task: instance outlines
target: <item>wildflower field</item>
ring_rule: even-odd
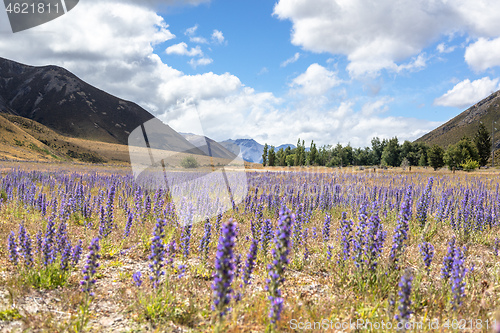
[[[0,165],[0,224],[2,239],[0,250],[0,325],[2,332],[213,332],[315,331],[343,332],[384,331],[463,332],[495,332],[500,308],[500,235],[500,179],[496,174],[417,170],[410,172],[384,170],[324,169],[319,170],[247,172],[248,194],[232,209],[195,224],[183,223],[181,208],[174,207],[170,193],[164,190],[151,191],[136,184],[129,169],[116,167],[15,165]]]

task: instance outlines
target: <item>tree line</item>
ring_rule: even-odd
[[[340,143],[335,146],[327,145],[318,148],[313,140],[307,152],[304,140],[298,139],[296,148],[281,148],[276,151],[275,147],[265,144],[262,157],[264,166],[325,166],[329,167],[362,166],[390,166],[394,167],[401,166],[429,166],[437,169],[446,165],[451,169],[464,169],[469,170],[486,165],[490,156],[492,142],[491,137],[485,126],[481,123],[477,131],[472,139],[466,136],[454,145],[450,145],[445,149],[436,144],[430,146],[422,142],[411,142],[407,140],[400,144],[397,137],[382,140],[376,137],[371,140],[371,147],[355,148],[349,145],[343,147]]]

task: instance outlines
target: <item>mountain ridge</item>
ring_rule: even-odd
[[[479,127],[480,122],[485,124],[489,132],[496,121],[500,126],[500,89],[479,101],[459,114],[443,124],[414,141],[417,142],[424,142],[430,145],[437,144],[444,148],[459,141],[464,136],[473,137]],[[496,137],[494,145],[498,149],[500,145],[500,135]]]

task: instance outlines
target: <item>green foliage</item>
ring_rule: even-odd
[[[470,159],[467,160],[467,161],[461,164],[461,167],[466,171],[472,171],[476,169],[480,166],[478,161]]]
[[[19,311],[15,308],[9,308],[11,309],[7,309],[0,311],[0,321],[12,321],[20,319],[22,319],[22,317],[19,313]]]
[[[286,165],[289,166],[294,166],[295,160],[296,159],[295,154],[291,154],[287,156],[286,155],[285,161],[286,159]]]
[[[32,286],[37,289],[54,289],[65,286],[68,280],[70,274],[69,271],[64,271],[60,269],[59,263],[54,263],[45,267],[35,268],[27,270],[23,275],[25,279],[26,283]]]
[[[478,152],[478,156],[479,158],[478,163],[482,166],[486,165],[491,153],[492,140],[490,134],[483,123],[480,123],[479,127],[474,137],[474,143]]]
[[[180,163],[183,168],[197,168],[199,165],[198,161],[192,156],[187,156]]]
[[[457,168],[467,161],[469,159],[473,160],[478,161],[479,157],[477,150],[475,146],[468,137],[463,137],[458,143],[454,145],[450,145],[447,149],[444,155],[444,160],[445,164],[449,166],[450,170],[454,167]]]
[[[268,165],[271,166],[275,166],[276,162],[275,146],[270,146],[269,150],[268,151]]]
[[[263,159],[262,165],[265,166],[267,165],[268,148],[268,147],[267,143],[265,143],[263,150],[262,160]]]
[[[316,145],[312,139],[310,149],[308,156],[309,164],[312,165],[317,165],[318,155],[318,151],[316,147]]]
[[[444,151],[441,147],[436,144],[435,144],[429,149],[428,154],[428,164],[436,170],[444,166]]]
[[[277,153],[276,156],[276,164],[280,166],[286,166],[286,155],[285,150],[282,149],[284,148],[280,148]]]
[[[295,158],[294,165],[296,166],[300,166],[305,165],[306,155],[305,148],[305,144],[303,139],[301,144],[300,138],[299,137],[297,144],[297,146],[295,150]]]
[[[386,165],[394,167],[399,166],[401,162],[400,159],[400,148],[398,141],[396,137],[389,140],[387,145],[384,149],[382,153],[381,162],[384,165]]]

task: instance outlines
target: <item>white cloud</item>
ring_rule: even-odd
[[[202,37],[194,36],[196,37],[190,37],[190,41],[194,43],[203,44],[208,44],[208,43],[207,39],[206,39]]]
[[[368,102],[363,105],[361,109],[361,114],[364,116],[371,116],[375,114],[379,114],[388,111],[389,108],[387,104],[388,104],[393,101],[393,98],[387,97],[383,97],[379,99],[372,102]]]
[[[500,10],[500,2],[493,0],[485,0],[481,1],[467,0],[448,1],[444,0],[398,0],[362,1],[327,0],[279,0],[274,9],[274,15],[283,20],[290,20],[293,25],[291,32],[291,43],[313,52],[345,55],[350,63],[347,68],[353,78],[367,75],[376,76],[381,70],[398,71],[402,63],[411,57],[419,55],[423,50],[444,35],[459,31],[478,37],[500,37],[500,21],[497,14]]]
[[[493,39],[479,38],[476,42],[469,45],[466,49],[465,56],[465,60],[470,67],[477,71],[483,71],[491,67],[500,66],[500,38]]]
[[[228,73],[217,75],[211,72],[202,74],[181,76],[163,83],[159,86],[158,91],[166,105],[175,105],[177,101],[189,98],[199,101],[206,99],[222,98],[225,96],[237,93],[242,86],[242,84],[237,77]]]
[[[313,139],[318,145],[342,143],[344,145],[349,143],[353,146],[370,146],[370,141],[373,137],[388,138],[397,136],[399,140],[414,140],[441,124],[412,118],[396,117],[383,117],[376,114],[381,112],[392,99],[384,98],[379,101],[369,101],[360,106],[362,110],[377,109],[372,114],[368,114],[354,110],[356,102],[346,100],[335,107],[317,109],[317,105],[306,103],[299,107],[289,109],[283,105],[284,101],[268,93],[256,93],[246,87],[242,93],[230,96],[223,99],[204,99],[198,106],[200,117],[205,129],[205,134],[217,140],[223,140],[229,138],[253,138],[262,144],[266,142],[275,145],[286,143],[295,144],[298,137],[305,140],[308,145]],[[180,131],[185,123],[178,119],[172,123],[173,128]]]
[[[280,67],[285,67],[290,64],[296,62],[300,57],[300,53],[297,52],[290,58],[281,63]]]
[[[87,82],[112,94],[135,102],[165,119],[171,119],[175,128],[189,128],[193,124],[180,113],[175,112],[177,106],[189,100],[197,105],[206,134],[218,140],[242,137],[253,137],[259,141],[279,144],[285,142],[295,143],[298,137],[321,144],[341,142],[356,145],[368,145],[372,136],[389,137],[396,135],[401,139],[413,139],[434,127],[433,123],[405,118],[383,117],[379,114],[387,107],[383,102],[371,101],[373,105],[359,106],[360,111],[355,111],[356,101],[343,101],[337,106],[324,102],[323,95],[341,83],[334,72],[317,64],[312,64],[305,72],[294,79],[291,85],[291,95],[286,96],[286,101],[269,92],[257,92],[243,84],[238,77],[229,73],[219,75],[212,72],[194,75],[187,75],[163,62],[154,50],[154,46],[171,40],[175,37],[162,17],[155,12],[153,6],[159,2],[148,1],[146,6],[136,1],[89,0],[78,4],[78,8],[57,19],[28,31],[15,34],[3,34],[0,40],[0,56],[33,65],[53,64],[65,67]],[[5,21],[0,19],[0,27],[10,30]],[[186,46],[187,53],[193,49]],[[204,2],[189,1],[191,4]]]
[[[181,43],[170,46],[166,49],[166,53],[170,55],[171,54],[183,55],[192,56],[201,56],[204,54],[203,53],[199,46],[197,46],[188,50],[188,46],[185,42],[181,42]]]
[[[198,24],[197,24],[192,27],[186,29],[184,33],[185,35],[190,36],[194,36],[198,28]]]
[[[461,108],[468,107],[481,100],[500,88],[498,84],[499,80],[498,78],[492,80],[488,77],[485,77],[471,82],[469,79],[462,81],[457,84],[450,90],[440,97],[435,99],[434,104],[442,106],[449,106]]]
[[[444,43],[441,43],[437,45],[436,50],[440,53],[449,53],[453,52],[456,48],[456,46],[448,46]]]
[[[223,43],[225,39],[222,32],[218,30],[214,30],[211,36],[212,41],[219,44]]]
[[[204,66],[212,63],[213,61],[213,59],[205,57],[197,59],[192,59],[188,62],[193,68],[197,68],[199,66]]]
[[[317,96],[325,94],[329,90],[334,87],[340,84],[341,82],[337,77],[335,72],[330,71],[324,67],[316,63],[310,65],[306,71],[295,78],[291,83],[292,91],[293,92],[297,91],[302,94],[311,96]]]

